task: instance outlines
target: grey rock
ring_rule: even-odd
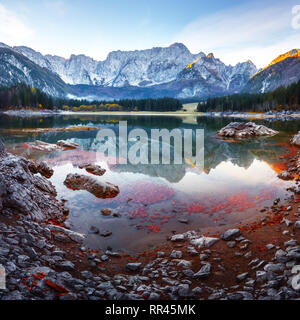
[[[177,259],[181,259],[183,255],[182,251],[179,251],[173,250],[170,255],[170,258]]]
[[[62,262],[58,262],[54,265],[58,268],[65,271],[71,271],[75,270],[75,265],[70,261],[60,261]]]
[[[276,247],[275,246],[274,244],[267,244],[266,247],[267,250],[271,250]]]
[[[256,274],[256,281],[259,282],[263,282],[267,280],[267,273],[264,271],[257,271]]]
[[[287,253],[284,251],[280,249],[280,250],[277,251],[275,255],[276,260],[279,262],[283,262],[283,263],[288,261],[289,259],[287,257]]]
[[[190,241],[191,244],[199,248],[208,248],[215,244],[215,243],[219,241],[219,240],[220,239],[216,238],[202,236],[201,237],[192,239]]]
[[[204,265],[198,272],[194,274],[194,278],[199,279],[206,278],[210,276],[211,272],[211,265],[212,264],[208,263]]]
[[[192,262],[190,261],[184,260],[180,260],[177,265],[179,267],[186,268],[190,268],[192,266]]]
[[[236,243],[235,241],[228,241],[227,244],[228,247],[231,248],[235,247]]]
[[[239,229],[230,229],[228,230],[224,233],[222,235],[222,239],[226,241],[228,241],[241,235],[241,233]]]
[[[272,263],[269,263],[264,266],[264,270],[268,272],[279,272],[284,270],[285,268],[284,264],[280,263],[276,264]]]
[[[160,295],[158,293],[152,292],[151,292],[149,296],[148,300],[159,300],[160,299]]]
[[[184,234],[179,234],[172,236],[171,239],[172,242],[180,242],[185,240],[185,238]]]
[[[131,271],[136,271],[140,269],[142,264],[140,263],[128,263],[126,266],[127,269]]]
[[[300,220],[299,220],[295,222],[294,227],[296,229],[300,229]]]
[[[179,297],[188,297],[190,295],[189,290],[189,285],[187,284],[180,284],[177,288],[178,291],[177,292]]]
[[[239,274],[236,278],[238,282],[242,282],[243,281],[248,277],[249,273],[247,272],[245,273]]]

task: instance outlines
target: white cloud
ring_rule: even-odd
[[[234,64],[240,61],[250,59],[259,66],[263,66],[267,64],[279,54],[298,46],[300,30],[297,34],[291,27],[292,11],[292,5],[285,4],[271,5],[265,8],[258,4],[254,5],[240,6],[229,10],[225,10],[197,20],[190,23],[177,35],[174,40],[182,42],[186,44],[192,52],[197,53],[200,51],[209,52],[214,52],[223,62]]]
[[[0,38],[2,42],[7,42],[11,43],[12,41],[19,40],[24,40],[32,37],[34,33],[34,31],[22,21],[23,20],[19,17],[13,12],[7,9],[1,4],[0,5]]]

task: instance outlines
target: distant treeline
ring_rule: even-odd
[[[39,90],[24,84],[19,84],[12,87],[0,87],[0,108],[5,109],[38,109],[42,110],[44,109],[78,111],[174,111],[179,110],[183,107],[181,103],[178,99],[170,98],[146,99],[136,100],[132,99],[108,101],[94,101],[56,98],[52,97]]]
[[[210,98],[205,102],[199,103],[197,108],[199,112],[216,111],[222,112],[231,111],[240,111],[259,112],[287,110],[300,110],[300,80],[296,83],[294,83],[287,87],[280,87],[275,90],[271,92],[262,93],[258,94],[249,94],[245,93],[241,94],[237,94],[221,97]]]

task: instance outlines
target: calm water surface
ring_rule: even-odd
[[[270,205],[276,197],[283,198],[287,196],[286,189],[290,183],[276,178],[280,168],[280,156],[289,152],[286,148],[289,137],[299,130],[299,120],[259,122],[279,131],[279,136],[247,140],[242,142],[224,141],[216,136],[216,131],[232,121],[232,119],[155,116],[64,116],[20,118],[0,115],[0,133],[10,151],[31,158],[47,161],[54,168],[54,174],[51,180],[58,192],[58,196],[67,200],[67,205],[70,210],[69,221],[73,230],[89,234],[85,243],[94,249],[104,249],[108,247],[130,253],[135,253],[150,249],[158,245],[174,232],[183,232],[191,229],[214,233],[226,226],[238,225],[258,218],[262,207]],[[119,120],[128,120],[128,129],[143,128],[149,132],[153,128],[205,129],[205,172],[201,172],[188,163],[181,165],[112,165],[97,156],[96,131],[74,132],[51,132],[40,134],[8,134],[6,129],[25,128],[42,128],[65,127],[76,125],[88,125],[113,129],[117,134]],[[120,194],[112,199],[99,199],[85,191],[72,191],[65,187],[63,183],[68,173],[89,174],[84,170],[78,169],[79,165],[86,162],[97,163],[107,169],[105,175],[96,179],[107,181],[119,186]],[[52,144],[61,139],[76,142],[81,146],[78,150],[58,151],[51,153],[33,151],[24,147],[24,143],[33,141],[38,139]],[[112,235],[106,238],[88,233],[91,226],[111,231]],[[104,217],[101,213],[102,208],[108,208],[120,214],[120,218]],[[188,224],[179,222],[183,219],[187,220]]]

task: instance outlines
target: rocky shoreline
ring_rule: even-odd
[[[65,221],[68,211],[64,206],[64,201],[57,201],[55,188],[46,178],[54,172],[44,163],[37,163],[5,153],[4,145],[0,143],[0,236],[0,263],[6,270],[6,290],[0,290],[1,300],[135,300],[183,299],[236,300],[280,300],[300,298],[300,291],[294,281],[293,267],[300,264],[300,252],[299,157],[300,151],[286,159],[287,171],[295,178],[295,185],[291,190],[291,197],[286,203],[277,198],[270,208],[262,208],[263,218],[259,221],[249,225],[224,231],[221,235],[203,234],[193,231],[174,235],[153,252],[143,252],[134,257],[113,251],[109,248],[104,252],[89,249],[83,245],[85,236],[69,230]]]

